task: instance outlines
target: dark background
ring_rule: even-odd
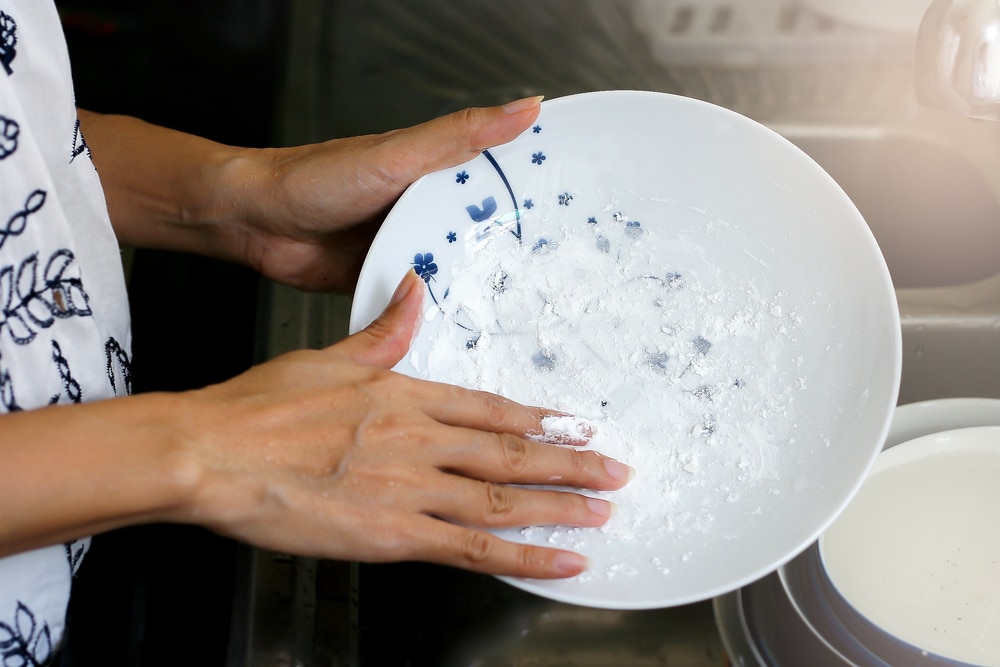
[[[284,66],[286,14],[282,0],[57,0],[71,56],[78,105],[99,112],[123,113],[230,144],[261,147],[272,143],[276,95]],[[193,527],[156,525],[125,529],[96,537],[75,582],[64,661],[74,665],[224,665],[235,590],[237,544]],[[258,283],[256,275],[244,268],[175,253],[139,250],[135,253],[129,282],[134,335],[133,392],[189,389],[224,380],[252,365]]]

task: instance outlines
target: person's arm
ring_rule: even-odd
[[[585,568],[584,558],[571,552],[510,543],[496,538],[482,528],[542,524],[600,526],[610,517],[611,503],[579,494],[526,488],[559,479],[567,486],[611,491],[626,484],[631,469],[596,453],[535,440],[549,411],[522,406],[491,394],[412,379],[389,370],[405,353],[422,306],[422,281],[410,270],[385,313],[367,329],[324,350],[304,350],[283,355],[232,380],[200,390],[176,394],[156,393],[70,406],[52,407],[0,416],[0,507],[0,556],[125,525],[155,521],[192,523],[265,548],[316,557],[376,561],[423,560],[491,573],[540,578],[572,576]]]
[[[79,111],[81,126],[104,187],[113,224],[122,244],[193,252],[248,265],[272,279],[306,289],[351,291],[380,219],[408,185],[425,173],[467,162],[485,148],[511,141],[537,118],[540,98],[526,98],[501,107],[467,109],[407,129],[289,148],[249,149],[227,146],[131,118]]]
[[[192,482],[186,473],[183,457],[179,456],[171,423],[187,401],[186,397],[161,394],[148,395],[76,405],[55,406],[0,415],[0,503],[4,508],[0,522],[0,556],[83,537],[130,524],[158,520],[177,508]]]
[[[0,555],[127,525],[155,521],[193,523],[259,546],[309,556],[375,561],[424,560],[492,573],[541,578],[571,576],[586,567],[579,554],[501,541],[482,528],[543,524],[600,526],[610,517],[611,503],[579,494],[526,488],[559,479],[568,487],[614,490],[626,483],[631,469],[596,453],[536,441],[549,411],[520,405],[488,393],[412,379],[389,370],[404,356],[421,309],[422,281],[410,270],[383,316],[365,330],[324,350],[303,350],[278,357],[224,383],[181,394],[158,393],[0,416],[0,507]],[[350,289],[378,220],[410,182],[427,171],[465,162],[485,147],[512,139],[537,117],[537,98],[502,107],[455,113],[408,130],[289,149],[250,150],[224,146],[129,118],[80,112],[82,127],[104,187],[116,233],[124,244],[195,252],[248,264],[272,278],[310,289]]]

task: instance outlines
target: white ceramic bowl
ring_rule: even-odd
[[[949,665],[962,664],[924,651],[886,633],[870,621],[841,594],[825,570],[818,541],[801,554],[772,574],[746,588],[751,594],[740,599],[733,593],[729,605],[738,604],[757,634],[741,633],[739,628],[720,617],[720,631],[735,643],[742,642],[751,645],[769,657],[760,664],[779,665],[794,665],[820,657],[833,660],[832,664],[862,667],[881,667],[887,664],[928,665]],[[948,398],[909,404],[897,407],[885,445],[886,450],[915,439],[953,430],[1000,425],[1000,400],[981,398]],[[766,598],[766,591],[772,589],[776,582],[782,587],[781,599]],[[773,627],[794,628],[804,626],[805,631],[779,632]],[[773,623],[757,623],[758,618],[773,619]],[[775,655],[795,658],[776,662]],[[758,589],[765,589],[765,595],[756,595]]]
[[[544,527],[498,531],[505,539],[571,548],[588,555],[594,567],[582,576],[560,581],[507,580],[524,589],[565,602],[613,608],[652,608],[706,599],[756,580],[811,544],[852,498],[882,445],[899,387],[901,344],[896,298],[883,258],[864,220],[838,185],[802,151],[766,127],[721,107],[669,94],[611,90],[545,101],[536,125],[509,144],[491,149],[464,165],[426,176],[413,185],[397,203],[374,242],[359,281],[350,325],[355,332],[370,323],[386,304],[404,270],[413,269],[425,279],[427,310],[419,337],[397,370],[415,376],[473,386],[581,415],[597,425],[592,447],[635,465],[639,474],[623,491],[608,494],[621,508],[604,529]]]
[[[881,657],[893,657],[892,664],[931,664],[928,654],[974,665],[1000,666],[1000,523],[996,509],[1000,507],[1000,426],[981,426],[945,431],[912,439],[882,453],[857,496],[819,540],[822,564],[834,587],[852,607],[841,615],[854,624],[856,636],[873,635],[866,643]],[[866,627],[864,621],[887,634],[888,638]]]

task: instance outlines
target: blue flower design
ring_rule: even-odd
[[[569,205],[573,198],[571,194],[567,192],[559,195],[558,200],[559,205],[565,206],[569,206]]]
[[[449,243],[454,243],[457,239],[457,234],[453,231],[448,232],[448,233],[446,237]]]
[[[537,134],[541,132],[541,126],[536,124],[532,129],[533,133]]]
[[[497,203],[494,197],[490,196],[482,201],[482,206],[470,205],[465,207],[471,219],[475,222],[483,222],[489,219],[496,211],[497,207]]]
[[[587,223],[593,225],[597,225],[597,218],[592,216],[587,219]]]
[[[534,164],[541,165],[546,158],[546,156],[540,151],[532,154],[532,163]]]
[[[646,351],[645,353],[647,365],[654,370],[659,371],[668,371],[670,359],[669,355],[663,352],[652,352]]]
[[[428,284],[438,271],[438,267],[434,261],[434,257],[432,253],[419,253],[415,254],[412,264],[414,271]]]
[[[456,174],[456,183],[465,184],[469,180],[470,176],[467,171],[464,170]]]
[[[534,204],[532,199],[529,198],[524,200],[523,205],[522,205],[524,209],[529,209],[533,208]]]
[[[712,342],[699,335],[692,340],[692,344],[698,352],[703,355],[707,355],[713,346]]]
[[[547,350],[541,349],[532,356],[531,360],[537,369],[545,371],[550,371],[555,369],[557,364],[557,360],[554,355]]]

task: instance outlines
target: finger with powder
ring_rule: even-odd
[[[585,445],[593,434],[593,425],[588,421],[563,412],[525,405],[490,392],[462,388],[451,384],[424,381],[420,386],[421,406],[426,414],[440,423],[498,433],[508,433],[557,444]]]
[[[536,432],[531,432],[526,435],[531,439],[554,444],[577,445],[586,445],[594,435],[596,429],[593,422],[567,413],[554,412],[543,417],[540,422],[540,430]]]

